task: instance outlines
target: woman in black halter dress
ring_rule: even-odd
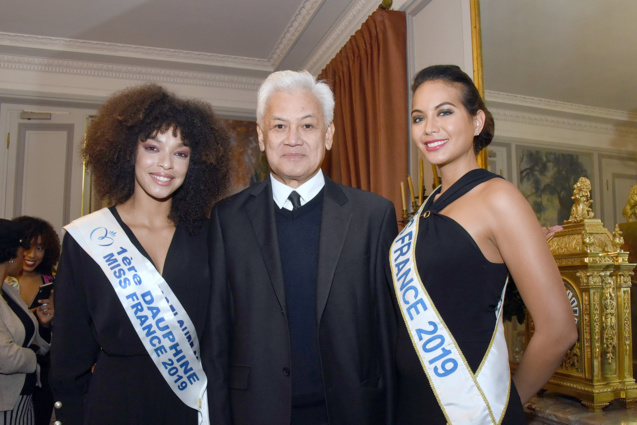
[[[428,161],[440,169],[442,184],[429,198],[418,221],[419,228],[415,241],[415,263],[424,287],[473,373],[477,372],[490,345],[497,319],[496,312],[507,277],[511,274],[535,322],[536,331],[527,348],[509,388],[503,383],[502,392],[509,391],[508,403],[503,416],[494,419],[497,424],[524,424],[526,420],[522,407],[543,385],[558,366],[565,352],[577,340],[577,332],[558,270],[534,213],[519,191],[511,184],[498,176],[479,168],[476,157],[477,153],[491,142],[493,135],[494,123],[471,79],[456,66],[440,65],[426,68],[417,75],[413,84],[412,139]],[[449,404],[438,400],[423,369],[402,315],[398,312],[400,322],[397,347],[398,385],[397,424],[444,424],[450,421],[439,404]],[[467,423],[483,424],[489,422],[475,420]],[[453,402],[463,404],[456,397]]]

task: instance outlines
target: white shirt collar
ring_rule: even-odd
[[[304,205],[311,200],[321,191],[325,184],[325,179],[321,169],[311,178],[296,189],[288,186],[275,179],[271,172],[270,176],[274,202],[280,208],[285,208],[292,211],[292,205],[288,198],[292,191],[296,191],[301,197],[301,205]]]

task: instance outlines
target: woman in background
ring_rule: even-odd
[[[60,255],[60,242],[57,233],[48,222],[39,218],[27,216],[21,216],[12,220],[21,225],[25,232],[25,239],[30,242],[30,246],[25,250],[22,270],[16,278],[8,277],[5,282],[18,287],[20,296],[27,306],[31,305],[40,287],[54,281],[53,272]],[[41,372],[40,376],[41,386],[36,386],[32,396],[35,415],[35,425],[49,425],[53,408],[53,397],[48,382],[50,358],[48,354],[38,357]],[[54,318],[53,290],[48,299],[40,300],[38,309],[50,319]],[[45,328],[49,326],[40,321],[40,326]]]
[[[413,141],[426,159],[440,169],[442,184],[431,194],[418,213],[395,240],[390,253],[398,306],[404,323],[399,328],[397,353],[398,371],[398,424],[505,424],[518,425],[527,422],[522,407],[548,380],[559,365],[566,351],[578,339],[575,324],[557,267],[533,210],[519,191],[511,183],[479,167],[476,156],[492,140],[494,128],[493,120],[471,79],[455,65],[439,65],[425,68],[416,75],[412,90],[411,132]],[[511,382],[507,350],[502,328],[501,307],[504,289],[510,273],[535,323],[535,330]]]
[[[0,304],[0,425],[34,425],[32,394],[37,382],[37,354],[47,354],[50,344],[45,340],[50,338],[50,333],[42,329],[44,335],[40,336],[38,329],[38,321],[48,326],[52,316],[47,314],[43,309],[36,309],[37,318],[31,313],[21,297],[17,288],[9,285],[2,285]],[[0,218],[0,279],[4,280],[10,275],[18,275],[22,267],[24,251],[29,245],[24,229],[17,223]]]
[[[98,194],[114,205],[77,220],[67,227],[56,282],[56,318],[51,357],[51,383],[56,399],[62,403],[55,416],[64,424],[195,424],[208,421],[204,395],[206,376],[200,371],[198,339],[202,333],[208,308],[210,284],[206,223],[212,204],[225,193],[228,185],[229,139],[208,103],[181,99],[159,86],[151,84],[128,89],[114,95],[104,104],[91,124],[83,153],[93,177]]]

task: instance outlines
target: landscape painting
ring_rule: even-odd
[[[516,150],[519,175],[518,186],[533,208],[540,222],[544,226],[562,225],[564,221],[569,219],[572,204],[573,186],[580,177],[587,177],[595,187],[592,174],[593,170],[593,155],[587,153],[568,151],[555,151],[543,148],[523,146],[518,146]]]

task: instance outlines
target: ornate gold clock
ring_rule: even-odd
[[[575,202],[569,220],[565,221],[563,228],[547,240],[558,265],[579,331],[578,341],[566,355],[560,367],[546,385],[545,389],[576,397],[592,411],[599,411],[613,400],[619,399],[628,407],[632,407],[637,399],[637,385],[633,377],[632,349],[631,278],[635,264],[628,263],[628,253],[621,250],[623,240],[618,229],[612,234],[605,228],[600,219],[594,219],[589,195],[581,192],[587,180],[582,183],[582,177],[576,186],[573,198]],[[534,331],[530,325],[527,337]]]

